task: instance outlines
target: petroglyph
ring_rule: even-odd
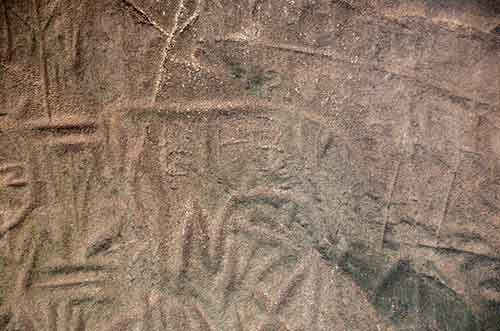
[[[81,1],[65,0],[1,0],[0,9],[0,331],[25,330],[78,331],[117,330],[256,331],[427,330],[497,331],[500,303],[500,246],[499,121],[498,32],[500,8],[491,1],[392,1],[184,0],[165,1],[147,0]]]

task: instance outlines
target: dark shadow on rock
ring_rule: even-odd
[[[410,261],[403,260],[393,263],[390,257],[373,251],[361,243],[349,244],[348,249],[340,253],[333,248],[318,249],[327,263],[336,265],[352,277],[353,281],[366,291],[372,303],[380,314],[392,322],[398,331],[433,331],[442,330],[465,331],[484,331],[497,330],[490,328],[500,316],[493,311],[499,306],[485,308],[485,315],[476,317],[470,308],[459,295],[440,281],[427,275],[416,272],[412,267]]]

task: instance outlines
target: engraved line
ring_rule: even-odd
[[[66,274],[78,273],[83,272],[95,272],[104,271],[110,268],[106,265],[90,264],[63,264],[65,265],[60,265],[48,266],[42,269],[37,269],[41,273],[48,273],[54,275],[61,274],[65,275]]]
[[[283,246],[293,251],[300,251],[300,246],[295,245],[292,241],[285,237],[262,228],[257,226],[245,223],[241,223],[237,225],[241,232],[244,233],[255,236],[257,240],[267,243],[271,242],[274,243],[278,243]]]
[[[17,18],[32,31],[36,31],[36,29],[25,19],[18,14],[13,8],[9,7],[8,6],[8,10]]]
[[[299,286],[305,281],[307,275],[307,271],[306,267],[309,261],[306,261],[304,256],[304,260],[298,265],[290,276],[287,280],[282,282],[284,286],[280,288],[278,292],[274,297],[270,303],[269,312],[273,315],[277,314],[290,299],[291,292]]]
[[[26,186],[29,182],[23,178],[23,174],[24,166],[20,163],[7,163],[0,166],[0,174],[6,173],[5,178],[6,184],[7,186],[18,187]]]
[[[79,218],[82,223],[81,226],[83,230],[82,231],[81,236],[87,237],[88,231],[88,226],[87,222],[88,218],[88,213],[87,209],[89,204],[90,194],[91,181],[94,177],[94,175],[97,169],[97,155],[91,152],[86,155],[89,155],[90,161],[87,162],[86,173],[84,179],[85,183],[84,186],[84,190],[82,200],[80,205],[81,207],[79,213]]]
[[[75,169],[74,153],[70,153],[70,167],[71,173],[69,174],[71,185],[71,195],[73,208],[74,218],[74,233],[78,233],[79,234],[81,230],[80,225],[81,227],[81,222],[79,218],[79,213],[77,205],[77,187]]]
[[[318,317],[319,313],[318,308],[320,306],[321,294],[321,278],[320,276],[321,272],[319,266],[318,257],[313,254],[311,275],[312,275],[311,283],[312,289],[311,293],[312,301],[308,308],[309,325],[311,326],[311,330],[317,330],[318,321]]]
[[[53,156],[48,150],[48,146],[44,146],[44,150],[41,157],[44,157],[44,162],[39,162],[46,166],[47,184],[47,193],[49,201],[51,201],[50,199],[54,199],[52,201],[58,201],[61,193],[61,189],[57,183],[58,177],[56,171],[59,167],[58,158]]]
[[[164,67],[168,53],[171,48],[175,42],[175,36],[181,34],[191,25],[198,19],[201,10],[202,4],[202,0],[196,0],[195,10],[192,15],[188,18],[186,22],[179,26],[179,20],[185,8],[184,0],[180,0],[176,13],[174,17],[174,23],[172,29],[168,35],[161,55],[161,59],[157,75],[155,81],[151,103],[154,104],[160,91],[165,69]]]
[[[239,115],[242,113],[253,113],[258,114],[272,111],[273,112],[283,111],[284,112],[295,112],[308,119],[325,125],[325,117],[311,112],[303,107],[289,104],[282,105],[256,98],[249,97],[242,99],[227,99],[222,101],[209,99],[191,102],[182,100],[170,102],[166,105],[160,104],[155,105],[139,103],[126,108],[112,106],[106,109],[111,113],[122,112],[141,112],[168,113],[174,116],[185,116],[185,114],[189,114],[193,116],[204,116],[209,114],[228,115],[234,114]]]
[[[34,238],[30,245],[28,249],[28,255],[25,260],[20,269],[16,279],[15,290],[15,295],[18,297],[22,297],[26,288],[30,286],[31,276],[33,268],[35,263],[35,259],[38,246],[36,239],[38,238]]]
[[[80,55],[81,53],[80,48],[81,28],[82,23],[86,18],[86,16],[83,20],[82,18],[81,21],[77,23],[75,22],[73,26],[72,41],[72,54],[73,66],[74,68],[78,68],[80,63]]]
[[[350,59],[330,50],[321,50],[316,48],[283,43],[274,43],[266,40],[260,41],[252,41],[242,38],[226,37],[216,39],[217,41],[239,43],[259,47],[275,49],[297,53],[312,56],[318,56],[334,60],[335,61],[349,64],[365,68],[366,69],[379,71],[385,73],[394,75],[400,78],[415,82],[423,86],[431,87],[432,88],[443,93],[449,97],[457,97],[469,101],[487,105],[491,107],[498,107],[496,106],[484,101],[478,100],[472,97],[458,95],[444,86],[440,86],[438,82],[425,82],[418,78],[404,73],[393,71],[381,66],[368,62],[355,61]]]
[[[122,224],[119,220],[114,222],[111,226],[104,231],[99,233],[91,239],[87,241],[86,247],[84,249],[84,256],[88,258],[89,257],[93,257],[103,252],[110,253],[121,250],[125,249],[131,245],[136,245],[138,240],[131,240],[124,243],[115,245],[114,242],[121,232],[122,228]]]
[[[80,279],[77,278],[73,279],[54,281],[49,281],[41,283],[34,284],[33,287],[36,288],[56,288],[77,287],[82,287],[88,285],[97,285],[102,284],[106,281],[105,280],[104,278],[100,279]]]
[[[251,263],[253,258],[254,258],[257,251],[257,245],[256,243],[252,241],[250,245],[249,253],[245,255],[242,259],[242,261],[245,261],[245,265],[243,266],[242,271],[241,271],[237,281],[241,284],[249,274],[251,267]]]
[[[228,291],[231,287],[235,285],[237,270],[237,266],[238,258],[237,254],[238,248],[232,235],[227,241],[223,259],[223,269],[215,286],[217,287],[220,292],[222,292],[222,296],[223,306],[225,307],[227,302],[227,298],[229,294]]]
[[[267,256],[262,259],[260,265],[255,269],[257,269],[254,274],[254,277],[257,282],[261,282],[270,271],[275,267],[281,264],[285,258],[285,256],[284,256],[279,253],[275,253],[272,255]]]
[[[383,249],[384,245],[384,240],[387,227],[387,225],[389,218],[389,213],[396,185],[399,178],[401,165],[402,161],[402,157],[400,157],[398,161],[398,163],[392,179],[388,196],[388,199],[386,199],[386,205],[384,209],[384,220],[382,232],[382,237],[381,244],[380,248]]]
[[[51,146],[57,146],[76,147],[84,145],[95,145],[99,144],[99,140],[93,137],[90,137],[86,135],[82,134],[83,135],[73,135],[65,137],[56,137],[51,139],[46,142],[46,145]]]
[[[187,210],[185,214],[182,219],[181,228],[177,242],[179,246],[178,248],[178,252],[176,255],[176,268],[175,275],[176,285],[179,287],[189,266],[189,264],[192,251],[193,239],[193,222],[195,222],[196,214],[192,201],[188,201],[186,205]]]
[[[23,165],[19,163],[7,163],[3,165],[0,165],[0,173],[3,172],[10,172],[16,170],[21,170],[23,169]]]
[[[167,188],[167,183],[164,179],[163,174],[163,169],[160,167],[153,167],[153,168],[149,175],[149,179],[153,185],[155,191],[160,205],[156,218],[149,223],[148,223],[155,232],[156,236],[160,236],[161,231],[166,225],[164,221],[165,219],[169,218],[171,205],[167,200],[170,195]],[[145,162],[152,162],[159,161],[161,165],[169,162],[160,162],[165,155],[160,149],[160,153],[155,155],[149,154],[145,156]],[[156,133],[160,130],[157,127],[160,123],[153,123],[152,127],[154,128],[154,134],[162,136],[165,132],[164,130],[160,133]],[[163,141],[166,145],[166,140],[159,139],[160,145]],[[153,129],[148,129],[150,134],[153,134]],[[157,239],[161,242],[160,238]]]
[[[167,56],[170,49],[174,41],[174,37],[176,32],[178,28],[178,22],[184,8],[184,0],[180,0],[176,13],[174,17],[174,23],[172,28],[170,32],[167,36],[167,39],[164,44],[160,59],[159,67],[155,81],[154,86],[151,102],[151,105],[155,103],[160,90],[165,68],[164,67]]]
[[[152,26],[165,36],[169,36],[169,33],[159,24],[153,19],[147,15],[145,11],[138,6],[133,2],[129,0],[121,0],[125,3],[124,4],[130,7],[137,12],[141,16]]]
[[[35,207],[35,187],[32,185],[28,191],[27,204],[23,206],[21,210],[8,221],[1,224],[0,227],[0,238],[2,238],[6,233],[14,228],[23,224],[26,219],[31,212]],[[32,182],[33,171],[34,171],[31,165],[31,160],[27,163],[26,176],[28,177],[28,181]],[[32,157],[32,155],[29,156]]]
[[[500,257],[498,256],[493,256],[489,255],[461,249],[457,248],[442,246],[438,246],[423,244],[418,244],[414,247],[421,248],[430,249],[439,252],[444,252],[453,253],[461,255],[468,255],[487,259],[498,262],[500,263]],[[388,241],[388,243],[392,243],[390,242]]]
[[[123,154],[119,156],[122,158],[124,176],[125,180],[123,180],[124,189],[131,194],[126,203],[130,203],[134,204],[143,217],[145,214],[145,209],[140,199],[139,178],[139,167],[147,142],[147,133],[150,127],[150,121],[146,121],[146,123],[138,123],[137,132],[137,140],[133,140],[131,136],[126,140],[126,144],[119,144],[123,146]]]
[[[447,190],[444,208],[443,209],[442,216],[438,224],[438,226],[436,232],[436,239],[437,243],[436,244],[440,241],[441,229],[443,224],[444,224],[446,216],[447,216],[451,198],[451,193],[453,189],[455,186],[457,175],[458,172],[462,162],[461,153],[459,153],[458,156],[457,164],[453,172],[453,175]]]
[[[49,302],[48,313],[46,314],[48,322],[48,327],[49,331],[58,331],[57,328],[57,320],[58,316],[57,309],[57,304],[51,302],[50,304]]]
[[[46,113],[50,122],[52,118],[52,115],[49,103],[49,85],[48,72],[47,61],[45,51],[45,35],[44,31],[42,27],[42,21],[40,11],[40,0],[33,0],[33,4],[35,8],[35,14],[37,22],[37,30],[36,30],[38,37],[39,50],[38,55],[40,76],[41,76],[42,87],[43,101],[43,106]]]
[[[183,33],[187,27],[188,27],[194,23],[199,17],[201,10],[202,4],[202,0],[196,0],[196,2],[195,9],[193,13],[189,18],[176,32],[179,35]]]
[[[55,16],[57,10],[62,0],[55,0],[48,4],[48,7],[49,5],[47,16],[46,14],[47,17],[40,31],[43,33],[46,31]]]
[[[70,304],[70,302],[67,298],[63,298],[61,303],[59,301],[58,308],[58,330],[61,331],[68,331],[68,329],[71,317],[72,311]]]
[[[73,309],[70,330],[68,331],[85,331],[85,321],[83,315],[82,309],[78,306],[74,306]]]
[[[215,217],[215,221],[213,227],[210,234],[211,238],[209,248],[210,263],[216,268],[218,267],[220,262],[221,256],[221,252],[225,241],[224,234],[225,225],[227,220],[230,216],[233,210],[234,199],[231,197],[225,201],[222,208],[216,212],[219,214]]]
[[[49,132],[60,131],[63,133],[70,132],[79,132],[84,131],[94,133],[97,128],[94,122],[90,122],[72,123],[66,122],[61,122],[59,123],[32,123],[32,129],[42,132],[49,131]]]
[[[8,12],[8,8],[7,5],[6,0],[2,1],[3,8],[3,12],[5,23],[6,30],[7,44],[7,61],[9,61],[12,59],[13,51],[13,38],[11,24]],[[1,114],[0,114],[1,117],[3,115]]]
[[[26,180],[22,179],[10,179],[12,180],[8,181],[7,186],[12,187],[18,188],[27,186],[28,184],[28,182]]]

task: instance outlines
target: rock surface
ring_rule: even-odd
[[[500,324],[500,1],[488,0],[0,0],[0,330],[96,331],[100,330],[325,331],[497,331]]]

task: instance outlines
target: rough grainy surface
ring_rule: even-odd
[[[500,1],[490,0],[0,0],[0,331],[143,331],[178,330],[185,331],[500,331]]]

